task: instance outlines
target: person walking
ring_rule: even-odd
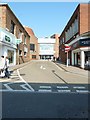
[[[5,77],[8,77],[8,79],[10,74],[9,73],[9,62],[8,57],[6,57],[5,62]]]
[[[1,56],[0,63],[0,77],[5,77],[5,60],[4,56]]]

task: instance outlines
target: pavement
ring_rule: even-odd
[[[90,71],[88,70],[83,69],[78,67],[69,65],[68,67],[64,64],[57,62],[54,63],[57,65],[65,71],[71,73],[78,74],[84,76],[90,77],[89,74],[90,76]]]

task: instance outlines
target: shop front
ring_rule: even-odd
[[[89,67],[90,62],[89,64],[90,50],[90,38],[85,38],[83,39],[79,39],[78,41],[71,45],[72,49],[72,53],[71,51],[72,55],[71,54],[72,65],[77,66],[81,66],[79,67],[84,68],[88,65]]]
[[[6,57],[7,55],[9,60],[10,65],[16,65],[16,47],[17,49],[16,44],[16,40],[15,36],[4,29],[2,28],[0,28],[0,56],[2,56],[2,55]]]

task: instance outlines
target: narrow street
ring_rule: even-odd
[[[32,61],[32,62],[25,66],[11,73],[10,79],[2,79],[2,82],[0,86],[0,92],[2,99],[2,117],[5,118],[87,118],[88,116],[88,93],[90,92],[88,88],[88,76],[82,76],[77,74],[71,73],[66,72],[55,64],[55,63],[48,61]]]

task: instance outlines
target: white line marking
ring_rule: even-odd
[[[32,90],[28,88],[27,89],[26,84],[22,85],[20,85],[21,87],[28,91],[30,91]]]
[[[71,92],[71,90],[58,90],[58,92]]]
[[[10,90],[2,89],[4,90],[0,90],[0,92],[31,92],[33,91],[27,90]]]
[[[41,69],[44,67],[41,65],[40,68]]]
[[[7,85],[9,84],[4,84],[5,87],[9,90],[14,90],[9,86]]]
[[[40,86],[40,88],[51,88],[51,86]]]
[[[79,86],[72,87],[75,89],[85,89],[85,87],[83,86],[77,87]]]
[[[68,88],[68,86],[57,86],[57,88]]]
[[[84,93],[82,92],[86,93],[90,91],[86,90],[76,90],[76,92],[79,92]]]
[[[1,80],[0,78],[0,82],[12,81],[10,80],[12,79]]]
[[[33,91],[35,91],[25,80],[21,77],[18,69],[17,68],[17,72],[20,79],[25,83],[26,83],[27,86]]]
[[[43,68],[44,71],[46,68]]]
[[[39,89],[38,92],[52,92],[52,90],[43,89]]]

